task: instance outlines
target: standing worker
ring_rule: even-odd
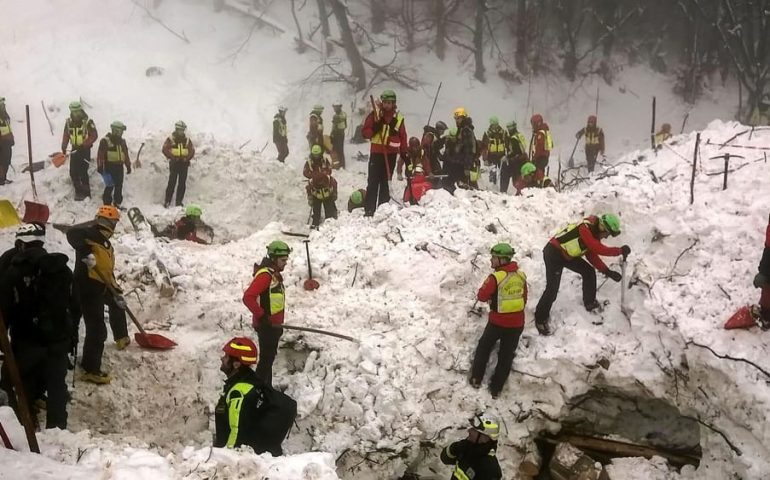
[[[332,176],[332,166],[328,159],[324,157],[322,148],[318,145],[314,145],[311,149],[311,153],[303,169],[303,176],[308,179],[306,190],[309,202],[312,208],[312,227],[317,228],[321,222],[321,209],[323,206],[325,219],[336,218],[337,214],[336,202],[338,193],[336,180]]]
[[[532,136],[532,141],[530,147],[530,161],[537,167],[536,176],[538,180],[542,179],[548,166],[550,154],[553,148],[553,139],[548,125],[544,121],[542,115],[538,114],[534,114],[531,118]]]
[[[324,148],[324,141],[323,136],[324,128],[322,115],[324,108],[322,105],[318,104],[312,108],[309,118],[309,123],[308,132],[306,136],[310,149],[314,145],[319,145]]]
[[[407,155],[408,142],[403,116],[397,109],[395,91],[386,89],[381,95],[379,101],[372,112],[365,118],[362,134],[365,138],[370,140],[370,153],[368,165],[368,177],[365,216],[373,216],[378,206],[390,201],[389,182],[392,178],[393,172],[396,166],[397,157],[399,153],[403,156]]]
[[[502,472],[496,454],[500,429],[498,419],[488,413],[480,413],[469,419],[470,425],[467,438],[453,443],[442,450],[440,457],[443,464],[455,466],[451,480],[502,480]]]
[[[515,182],[520,176],[521,167],[528,161],[527,150],[527,143],[526,139],[522,133],[518,131],[516,121],[511,121],[506,126],[507,131],[506,156],[502,161],[500,175],[500,192],[507,193],[508,188],[512,181]]]
[[[441,121],[437,121],[434,127],[427,125],[424,127],[424,131],[421,143],[425,157],[429,160],[430,168],[426,170],[433,175],[442,175],[443,150],[446,139],[444,135],[448,128],[445,122]],[[435,178],[432,183],[435,188],[441,188],[441,178]]]
[[[479,290],[476,299],[481,302],[489,302],[490,310],[487,324],[478,344],[472,365],[470,381],[472,387],[477,388],[481,386],[489,357],[492,349],[499,339],[500,343],[496,367],[489,386],[490,392],[493,398],[498,398],[509,375],[519,339],[524,328],[525,318],[524,310],[527,302],[527,288],[526,275],[519,268],[517,262],[512,260],[515,250],[507,243],[500,243],[491,248],[491,267],[495,270],[487,278]]]
[[[169,178],[165,194],[165,200],[164,205],[167,209],[171,204],[172,197],[176,187],[176,206],[182,206],[184,197],[186,190],[186,182],[191,159],[195,156],[195,149],[193,143],[186,135],[187,124],[181,120],[176,122],[174,132],[166,139],[162,148],[162,152],[169,161]]]
[[[477,145],[472,118],[467,113],[463,107],[459,107],[454,110],[454,117],[457,129],[456,160],[463,167],[463,180],[459,183],[465,188],[470,188],[472,181],[472,173],[473,173],[477,155]]]
[[[283,164],[289,153],[288,144],[286,115],[287,109],[284,105],[278,108],[278,113],[275,114],[273,122],[273,140],[278,152],[277,160]]]
[[[112,378],[109,374],[102,371],[102,358],[107,332],[104,322],[104,306],[108,307],[110,325],[117,349],[122,351],[130,344],[127,329],[125,308],[126,304],[115,278],[114,269],[115,264],[114,251],[110,241],[120,217],[119,211],[113,206],[105,205],[99,208],[93,224],[71,228],[67,233],[67,240],[75,250],[76,254],[74,277],[86,331],[82,355],[83,380],[98,384],[109,384]],[[105,281],[105,279],[117,294],[113,295]]]
[[[344,149],[345,137],[347,126],[347,118],[346,113],[342,111],[342,104],[340,103],[333,104],[334,113],[332,121],[331,140],[333,149],[332,153],[334,162],[333,163],[334,168],[345,168],[345,156]]]
[[[94,123],[84,111],[79,101],[74,101],[69,104],[70,115],[66,121],[63,133],[61,149],[62,153],[66,153],[67,146],[71,143],[72,149],[70,157],[70,175],[75,192],[75,201],[81,201],[91,196],[88,169],[91,159],[91,148],[98,138],[98,133]]]
[[[123,200],[123,196],[124,164],[127,174],[131,174],[132,170],[126,143],[122,136],[127,127],[121,121],[115,121],[110,125],[111,131],[100,142],[97,154],[97,171],[104,178],[105,186],[102,199],[104,205],[113,205],[120,208]]]
[[[279,341],[283,331],[285,300],[285,290],[281,273],[286,266],[291,249],[285,242],[277,240],[270,243],[267,247],[267,254],[259,265],[255,265],[254,279],[243,295],[242,300],[253,316],[252,324],[258,334],[259,348],[261,354],[256,369],[256,374],[266,385],[272,385],[272,367],[277,353]]]
[[[482,140],[483,156],[486,164],[491,166],[489,173],[489,179],[490,183],[496,184],[498,171],[500,167],[500,162],[506,152],[506,145],[508,141],[506,130],[500,126],[498,117],[492,116],[489,121],[489,126],[487,130],[483,135]]]
[[[537,305],[535,313],[536,327],[541,335],[551,335],[549,320],[551,308],[558,295],[562,272],[566,268],[581,275],[582,279],[583,304],[587,311],[601,310],[602,306],[596,299],[596,276],[594,268],[616,282],[620,282],[622,278],[621,273],[610,269],[604,263],[599,256],[621,256],[625,259],[632,251],[627,244],[619,248],[604,245],[601,240],[611,236],[618,236],[621,232],[619,218],[614,214],[605,214],[600,217],[592,215],[575,224],[570,224],[552,237],[543,249],[543,255],[546,272],[546,287]],[[590,264],[584,260],[583,255],[587,258]]]
[[[670,123],[663,123],[659,132],[656,133],[654,137],[655,149],[661,149],[663,144],[672,137],[671,128]]]
[[[595,166],[598,154],[605,156],[605,137],[602,129],[597,126],[597,117],[594,115],[590,115],[587,120],[587,125],[576,133],[576,138],[578,139],[585,134],[585,141],[584,146],[586,157],[586,162],[589,173],[594,171]]]
[[[11,164],[12,152],[12,148],[15,144],[14,136],[12,130],[10,117],[6,110],[5,97],[0,97],[0,186],[11,182],[7,177],[8,170]]]

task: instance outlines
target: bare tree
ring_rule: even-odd
[[[432,11],[436,24],[436,33],[434,39],[434,49],[437,57],[443,61],[445,57],[447,24],[446,21],[446,9],[444,0],[433,0],[433,7]]]
[[[487,9],[486,0],[476,0],[476,6],[475,21],[473,37],[475,65],[474,77],[482,83],[486,81],[485,74],[485,69],[483,61],[484,24],[485,16]]]
[[[358,91],[366,88],[366,73],[361,55],[355,42],[350,26],[346,6],[339,0],[327,0],[329,1],[337,22],[348,59],[351,65],[352,75],[356,80],[355,86]]]
[[[516,66],[520,73],[525,74],[529,71],[528,58],[528,39],[529,35],[527,13],[527,0],[518,0],[517,4],[516,23]]]
[[[319,15],[320,22],[322,33],[324,40],[327,44],[327,49],[329,44],[328,40],[330,36],[330,28],[328,18],[329,16],[327,12],[325,0],[317,0],[317,4]]]

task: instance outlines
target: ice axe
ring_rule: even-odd
[[[308,291],[318,289],[320,286],[319,282],[313,279],[312,272],[312,268],[310,260],[309,247],[309,240],[302,240],[305,244],[306,248],[307,261],[308,267],[308,279],[305,280],[303,284],[303,288]]]

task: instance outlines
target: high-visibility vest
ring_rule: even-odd
[[[7,119],[0,117],[0,136],[4,136],[8,135],[12,132],[10,119]]]
[[[286,121],[283,117],[276,115],[276,117],[275,117],[278,127],[278,132],[277,132],[280,137],[285,138],[287,137],[287,125]]]
[[[190,141],[189,138],[183,137],[183,141],[177,141],[174,136],[170,137],[173,144],[171,151],[172,156],[179,158],[187,158],[189,151],[189,145]]]
[[[400,113],[396,113],[396,122],[394,130],[392,132],[388,123],[384,123],[381,130],[375,133],[371,139],[371,144],[387,145],[389,147],[396,148],[400,148],[401,142],[400,133],[400,128],[403,122],[403,117]]]
[[[585,131],[585,145],[600,145],[600,137],[601,129],[597,128],[593,129],[588,129],[588,127]]]
[[[493,274],[497,282],[496,302],[492,307],[496,312],[503,313],[514,313],[523,311],[525,307],[524,292],[526,284],[526,275],[522,272],[518,271],[514,272],[496,271]]]
[[[255,277],[263,273],[268,273],[271,277],[271,281],[269,291],[269,305],[260,305],[264,309],[268,316],[282,312],[285,307],[285,289],[283,284],[279,280],[277,276],[275,275],[273,270],[267,267],[263,267],[256,272]]]
[[[113,143],[111,135],[106,135],[105,138],[107,142],[107,146],[106,161],[109,163],[122,163],[125,161],[123,149],[121,143]]]
[[[578,230],[581,225],[586,225],[590,226],[591,222],[587,220],[583,220],[582,222],[574,224],[570,224],[553,236],[570,258],[578,258],[586,254],[587,248],[580,239],[579,230]]]
[[[489,140],[488,151],[490,153],[505,153],[505,143],[503,138],[496,138],[488,135]]]
[[[347,126],[347,118],[345,112],[341,112],[334,115],[332,127],[334,131],[342,131],[346,130]]]
[[[550,130],[543,130],[545,129],[538,131],[543,133],[545,137],[545,149],[548,153],[549,152],[553,149],[553,141],[552,136]]]
[[[91,240],[86,240],[96,261],[96,265],[92,268],[88,268],[88,277],[103,284],[102,277],[106,279],[111,283],[113,287],[117,287],[114,277],[114,266],[115,262],[114,255],[114,251],[109,240],[104,239],[101,243]],[[101,277],[97,271],[101,273]]]
[[[88,117],[82,119],[81,126],[73,126],[72,123],[71,118],[68,118],[66,122],[66,127],[69,131],[70,141],[73,147],[78,147],[83,145],[88,136],[88,125],[90,122]]]
[[[228,410],[228,420],[230,431],[225,447],[229,448],[234,448],[238,439],[240,414],[244,398],[255,386],[251,384],[242,382],[234,385],[228,392],[226,396],[226,402]]]
[[[657,146],[661,144],[673,136],[669,133],[664,132],[660,132],[655,135],[655,145]]]

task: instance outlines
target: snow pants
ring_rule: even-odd
[[[584,305],[592,303],[596,300],[596,275],[594,267],[582,258],[565,259],[559,248],[548,242],[543,251],[543,255],[546,272],[546,287],[537,305],[535,312],[535,318],[537,323],[547,323],[549,318],[551,308],[558,295],[562,273],[565,268],[577,273],[582,277],[582,293]]]
[[[321,209],[323,205],[325,219],[333,218],[337,218],[337,211],[335,199],[329,198],[322,200],[314,197],[312,200],[312,226],[317,227],[321,224]]]
[[[182,206],[184,197],[186,190],[186,183],[189,166],[189,162],[178,160],[169,160],[169,177],[165,195],[165,205],[170,205],[173,193],[176,187],[176,206]]]
[[[456,188],[457,182],[465,182],[465,171],[464,167],[461,163],[445,162],[445,173],[448,175],[445,180],[444,187],[448,192],[453,194]]]
[[[274,361],[277,355],[279,340],[283,333],[283,328],[279,328],[273,327],[268,321],[260,323],[256,328],[258,338],[259,352],[259,357],[255,372],[258,377],[269,386],[272,386],[272,369]]]
[[[344,131],[338,133],[332,133],[331,138],[332,146],[337,158],[339,164],[339,168],[345,168],[345,163],[344,142],[345,138]]]
[[[585,147],[586,161],[587,167],[589,173],[594,171],[594,170],[599,152],[598,148],[587,146]]]
[[[520,171],[526,157],[517,154],[514,158],[507,157],[502,161],[500,173],[501,178],[500,189],[501,193],[507,193],[509,185],[514,182],[520,175]]]
[[[533,159],[533,163],[535,164],[536,168],[536,180],[542,180],[545,176],[545,172],[548,166],[549,158],[548,154],[543,156],[537,157]]]
[[[76,200],[81,200],[91,196],[88,172],[91,156],[91,147],[85,149],[73,150],[70,156],[70,176],[74,187]]]
[[[764,286],[761,290],[761,294],[759,303],[761,311],[761,314],[765,322],[770,322],[770,286]]]
[[[379,205],[390,201],[389,184],[389,180],[392,176],[396,165],[397,155],[393,154],[375,153],[371,153],[368,164],[368,171],[367,192],[365,202],[365,216],[372,216]]]
[[[275,144],[278,154],[277,160],[283,163],[289,154],[288,141],[287,139],[281,139],[283,140],[276,141]]]
[[[104,321],[104,305],[108,307],[110,327],[112,331],[113,339],[117,340],[128,336],[125,311],[118,307],[111,293],[100,283],[89,279],[83,282],[79,282],[77,290],[85,327],[85,338],[83,344],[81,364],[83,369],[89,373],[100,373],[104,344],[107,338],[107,331]]]
[[[114,205],[119,207],[122,203],[123,199],[123,193],[122,193],[124,177],[124,167],[123,163],[114,162],[112,163],[106,163],[104,167],[104,172],[110,176],[112,180],[112,186],[105,186],[102,198],[104,205]]]
[[[523,327],[508,328],[495,325],[491,323],[487,323],[476,350],[471,371],[472,378],[480,381],[483,379],[489,357],[495,343],[500,342],[496,367],[490,381],[490,391],[494,394],[500,393],[510,373],[512,364]]]
[[[0,185],[4,184],[7,178],[7,173],[11,163],[12,153],[12,146],[10,142],[0,143]]]
[[[46,410],[46,428],[54,428],[67,429],[67,407],[68,393],[66,383],[66,377],[68,365],[68,341],[60,342],[49,346],[45,346],[37,343],[15,340],[12,345],[18,364],[20,374],[30,409],[34,412],[35,401],[47,393]]]

